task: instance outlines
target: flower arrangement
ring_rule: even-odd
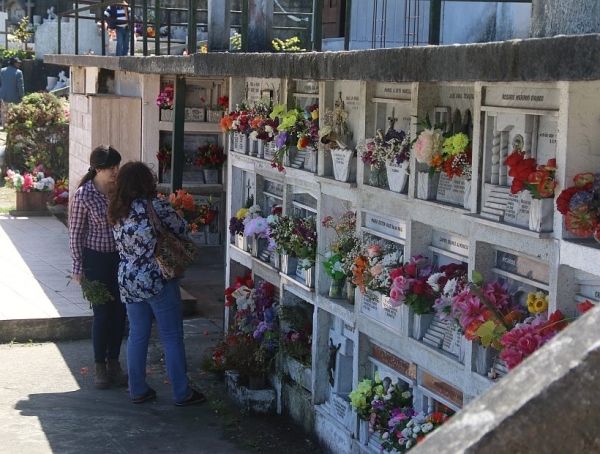
[[[515,194],[527,189],[535,199],[549,198],[553,197],[556,186],[555,176],[556,168],[556,159],[549,159],[546,165],[537,165],[536,158],[525,158],[525,151],[514,150],[503,163],[509,167],[508,175],[513,178],[511,186],[511,193]]]
[[[276,251],[282,254],[288,254],[301,260],[299,266],[306,269],[311,267],[315,264],[317,242],[316,225],[316,219],[312,216],[301,218],[288,215],[278,216],[273,222],[269,223],[269,236],[274,243]]]
[[[379,150],[376,145],[375,139],[365,139],[360,141],[357,147],[361,159],[364,164],[370,165],[372,169],[375,169],[383,171],[385,169],[386,161],[386,155],[381,147]]]
[[[192,195],[183,190],[177,190],[177,191],[169,195],[169,201],[172,207],[187,221],[192,233],[198,233],[198,225],[209,224],[214,220],[218,211],[212,207],[212,204],[197,204]],[[164,194],[158,194],[158,198],[165,198]]]
[[[228,96],[222,96],[217,98],[217,103],[215,104],[210,104],[208,107],[209,110],[220,111],[227,111],[229,108],[229,100]]]
[[[242,235],[244,232],[246,216],[251,217],[250,209],[254,206],[254,197],[250,196],[246,201],[245,206],[237,211],[236,215],[230,218],[229,225],[229,231],[232,236],[238,235]],[[256,211],[256,208],[253,210]],[[259,209],[260,212],[260,206]]]
[[[366,289],[379,292],[388,296],[392,282],[390,274],[391,270],[396,267],[402,258],[396,249],[395,245],[389,243],[382,240],[376,241],[369,241],[365,244],[360,244],[358,248],[359,250],[353,261],[351,269],[352,275],[352,283],[357,286],[361,293],[365,293]]]
[[[463,133],[457,133],[445,139],[443,143],[443,151],[441,155],[433,159],[432,164],[436,169],[436,171],[444,172],[449,179],[456,177],[460,177],[468,181],[472,179],[472,150],[471,141],[467,135]]]
[[[160,91],[158,96],[156,102],[160,109],[173,109],[174,101],[174,88],[173,84],[169,83]]]
[[[307,367],[311,367],[312,353],[312,331],[313,333],[312,321],[305,309],[299,306],[279,306],[279,318],[282,323],[282,330],[286,334],[280,341],[280,350]]]
[[[57,180],[55,184],[52,192],[48,198],[48,204],[51,206],[68,206],[69,196],[68,179],[63,180]]]
[[[268,238],[268,234],[267,234],[269,226],[267,219],[260,215],[256,215],[249,219],[246,223],[244,227],[244,235],[250,236],[255,235],[259,238]]]
[[[220,125],[223,132],[239,132],[247,135],[250,131],[250,123],[251,115],[246,102],[236,105],[236,110],[224,115],[220,121]]]
[[[556,201],[557,210],[565,217],[565,226],[567,230],[577,236],[584,237],[592,237],[600,242],[600,173],[582,173],[576,175],[573,179],[575,186],[564,189],[558,197]]]
[[[170,145],[165,145],[160,147],[156,157],[159,163],[159,170],[160,168],[164,174],[167,170],[171,168],[172,158],[172,151]]]
[[[417,121],[417,124],[423,128],[418,134],[417,138],[413,143],[413,153],[417,162],[428,165],[429,167],[429,176],[432,177],[435,172],[440,170],[440,165],[443,161],[442,159],[445,123],[432,125],[428,114],[424,120]]]
[[[45,177],[43,170],[43,166],[40,165],[34,169],[31,173],[26,172],[22,175],[17,171],[9,169],[6,171],[5,184],[7,188],[13,189],[17,192],[49,192],[54,190],[55,182],[51,176]]]
[[[432,308],[436,312],[436,316],[441,320],[456,323],[456,320],[452,314],[452,298],[460,293],[464,289],[468,282],[467,270],[467,266],[463,264],[456,264],[453,263],[441,266],[437,272],[431,274],[427,281],[436,295],[438,295]]]
[[[336,279],[340,279],[345,276],[351,277],[352,273],[351,268],[360,241],[356,234],[356,213],[351,210],[347,210],[337,220],[330,216],[326,216],[322,221],[321,225],[325,228],[334,230],[336,234],[335,239],[330,242],[328,251],[324,265],[326,273],[331,277]],[[330,274],[329,270],[335,269],[336,275]],[[344,276],[338,276],[340,268],[343,272]]]
[[[205,169],[218,169],[222,168],[223,164],[228,157],[224,154],[223,148],[215,144],[208,144],[201,147],[196,151],[194,165],[201,167]]]
[[[427,281],[432,272],[432,267],[429,263],[429,259],[423,256],[418,255],[410,258],[410,261],[399,267],[395,268],[390,271],[390,278],[392,282],[389,293],[390,299],[390,304],[395,307],[405,304],[411,308],[415,314],[426,314],[432,312],[435,299],[435,295],[433,289]]]
[[[382,444],[383,449],[389,452],[394,450],[400,453],[408,451],[422,441],[427,435],[446,422],[450,417],[453,412],[447,408],[443,411],[434,412],[428,415],[421,413],[417,413],[413,408],[409,408],[405,411],[396,413],[390,423],[390,430],[381,434]]]
[[[275,139],[277,150],[272,159],[271,166],[281,171],[284,169],[283,164],[285,156],[289,153],[289,149],[294,145],[299,149],[304,149],[307,147],[316,147],[319,141],[319,134],[318,123],[319,115],[318,104],[313,104],[304,110],[299,107],[293,109],[287,110],[287,106],[284,104],[275,107],[269,116],[272,121],[278,118],[279,122]]]

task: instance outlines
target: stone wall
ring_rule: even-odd
[[[600,3],[596,0],[532,0],[532,22],[531,37],[546,37],[564,34],[573,34],[596,33],[600,31]]]

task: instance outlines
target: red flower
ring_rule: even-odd
[[[569,210],[569,205],[570,201],[574,194],[582,190],[576,186],[575,186],[563,190],[556,200],[557,209],[561,214],[566,215]]]
[[[525,182],[522,180],[514,178],[511,187],[511,192],[512,194],[516,194],[520,192],[524,189],[525,189]]]
[[[598,225],[597,220],[596,213],[588,211],[587,208],[583,208],[576,211],[568,211],[565,216],[565,225],[568,231],[577,236],[584,237],[589,237],[593,235]]]
[[[594,173],[587,172],[589,173],[581,173],[576,175],[573,179],[574,182],[577,187],[581,188],[585,187],[589,188],[592,183],[594,182],[595,178],[595,177]]]
[[[556,332],[560,331],[568,326],[568,322],[564,321],[565,317],[559,309],[550,315],[547,322],[543,326],[543,327],[540,331],[541,336],[546,336]]]
[[[551,197],[554,193],[556,186],[556,182],[552,178],[548,176],[548,177],[538,183],[537,189],[539,194],[543,198],[547,198]]]
[[[510,167],[513,167],[519,164],[524,158],[525,154],[524,152],[515,151],[509,155],[505,161],[504,164]]]
[[[409,263],[404,266],[404,272],[406,277],[414,278],[418,277],[417,276],[418,267],[416,263]]]
[[[585,301],[576,305],[576,306],[581,315],[582,314],[583,314],[595,306],[591,302],[587,300]]]
[[[527,180],[530,174],[536,171],[537,166],[535,158],[529,158],[523,160],[516,166],[510,168],[508,175],[521,180]]]

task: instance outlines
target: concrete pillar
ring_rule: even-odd
[[[230,47],[230,25],[231,21],[230,17],[231,5],[231,0],[208,0],[208,51],[227,51]]]
[[[600,2],[597,0],[532,0],[531,37],[537,38],[554,36],[562,34],[571,35],[575,34],[596,33],[600,32]]]
[[[261,52],[272,50],[273,28],[273,0],[248,0],[248,26],[247,40],[247,52]]]

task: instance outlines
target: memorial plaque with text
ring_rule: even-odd
[[[521,87],[495,86],[495,87],[485,87],[484,104],[486,106],[511,107],[529,109],[559,110],[559,89],[553,89]]]
[[[508,194],[508,197],[504,214],[504,223],[525,227],[529,228],[529,221],[531,201],[531,196],[528,191],[523,191],[517,194]]]
[[[362,296],[361,312],[366,315],[375,319],[379,319],[379,314],[381,305],[380,304],[381,294],[367,290]]]
[[[436,200],[439,201],[457,205],[463,206],[465,194],[465,179],[456,177],[450,179],[443,171],[440,176],[437,192]]]
[[[382,296],[382,307],[379,318],[381,322],[395,331],[400,332],[401,330],[402,317],[401,316],[402,312],[401,307],[392,307],[389,296]]]
[[[410,84],[397,84],[377,83],[375,89],[375,96],[379,98],[385,98],[399,100],[406,100],[410,101],[412,93],[411,86]]]
[[[378,214],[366,212],[365,215],[365,227],[378,232],[401,239],[406,239],[406,221],[394,220],[381,216]]]
[[[446,399],[459,407],[463,407],[463,392],[440,379],[428,373],[423,371],[421,379],[421,385],[433,393],[438,395],[445,399]]]
[[[433,246],[450,252],[458,254],[462,256],[468,257],[469,253],[469,241],[462,237],[444,232],[433,230],[432,244]]]
[[[549,284],[549,265],[508,252],[497,250],[496,253],[496,268],[506,272],[542,283]]]

